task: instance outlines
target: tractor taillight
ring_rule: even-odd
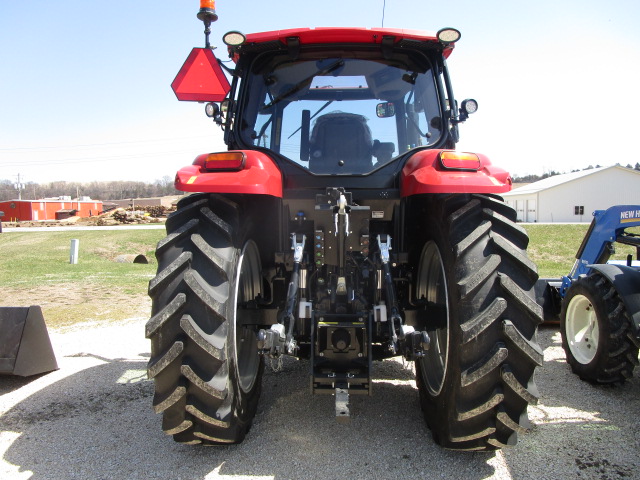
[[[240,152],[224,152],[222,153],[213,153],[208,155],[205,160],[203,165],[206,170],[214,170],[235,171],[240,170],[244,167],[245,159],[244,153]]]
[[[443,167],[448,169],[463,170],[471,170],[476,171],[480,169],[481,165],[480,159],[476,154],[452,151],[444,151],[439,154],[440,161]]]

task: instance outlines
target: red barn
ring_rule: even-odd
[[[103,211],[102,201],[89,199],[85,198],[80,200],[71,200],[70,197],[62,197],[57,199],[27,200],[13,200],[0,202],[0,210],[5,215],[0,219],[5,222],[18,221],[31,221],[54,220],[68,217],[71,211],[76,211],[75,215],[81,217],[87,217],[99,214]]]

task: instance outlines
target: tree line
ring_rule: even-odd
[[[20,197],[24,200],[34,200],[53,197],[66,196],[76,198],[84,196],[103,201],[124,199],[156,197],[171,195],[178,195],[182,193],[174,189],[173,177],[166,176],[151,183],[147,183],[139,181],[109,181],[105,182],[95,181],[86,183],[59,181],[42,184],[31,182],[24,183],[24,188],[20,193]],[[18,191],[15,187],[15,182],[8,180],[0,180],[0,201],[19,199]]]
[[[167,175],[151,183],[137,181],[112,181],[104,182],[96,181],[85,183],[59,181],[43,184],[32,182],[26,183],[20,197],[25,200],[34,200],[53,197],[68,196],[75,198],[87,196],[93,199],[105,201],[138,198],[156,197],[181,194],[174,187],[173,179]],[[19,196],[13,182],[9,180],[0,180],[0,201],[13,200]],[[514,183],[530,183],[563,173],[552,170],[541,175],[513,175]],[[640,171],[640,161],[633,166],[629,164],[625,167]],[[600,167],[600,165],[590,165],[583,170],[587,170]],[[573,173],[581,170],[572,170]]]

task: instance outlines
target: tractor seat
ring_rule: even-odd
[[[372,136],[365,117],[361,115],[341,112],[334,112],[318,117],[314,125],[309,142],[310,147],[309,170],[315,173],[345,174],[352,173],[364,173],[370,171],[372,167]]]

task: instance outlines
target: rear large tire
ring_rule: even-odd
[[[423,235],[422,249],[413,253],[418,266],[415,284],[416,298],[426,303],[426,324],[421,326],[429,332],[432,345],[425,356],[416,362],[416,376],[423,412],[436,442],[447,448],[463,450],[492,450],[516,443],[517,433],[528,429],[527,405],[536,403],[538,395],[533,376],[536,365],[542,365],[543,355],[536,338],[537,325],[542,321],[542,309],[534,300],[533,287],[538,277],[536,266],[527,258],[525,250],[529,241],[526,232],[515,223],[516,213],[496,197],[460,194],[433,198],[425,201],[420,221],[427,232]]]
[[[254,242],[247,239],[247,227],[240,227],[238,206],[223,197],[206,195],[193,195],[180,202],[177,211],[167,219],[167,237],[157,245],[158,273],[149,283],[149,293],[153,301],[152,316],[146,326],[146,336],[151,339],[151,355],[147,373],[155,382],[154,410],[163,414],[162,429],[182,443],[226,444],[242,442],[254,418],[260,393],[263,362],[258,353],[255,330],[242,326],[243,309],[261,295],[262,282],[259,252]]]
[[[599,384],[622,383],[632,376],[634,368],[638,363],[638,345],[632,330],[632,322],[619,295],[611,283],[601,273],[594,273],[586,277],[580,278],[573,282],[562,302],[561,323],[562,344],[569,364],[573,372],[586,381]]]

